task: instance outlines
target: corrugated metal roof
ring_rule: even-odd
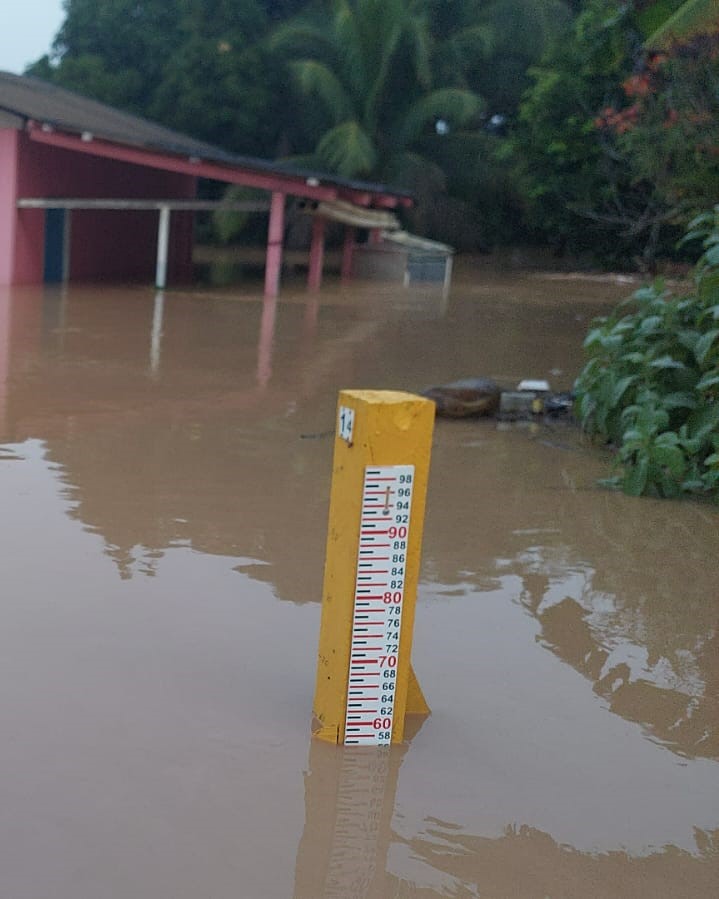
[[[0,71],[0,125],[5,121],[12,127],[17,127],[17,118],[54,126],[57,130],[80,134],[87,132],[100,139],[175,155],[193,157],[261,172],[282,174],[304,178],[317,178],[320,182],[350,189],[400,197],[412,197],[409,192],[375,183],[342,178],[334,175],[303,170],[277,162],[233,154],[213,145],[192,138],[140,117],[132,115],[36,78]]]

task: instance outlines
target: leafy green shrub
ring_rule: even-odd
[[[685,493],[710,496],[719,501],[719,206],[693,220],[685,241],[702,240],[704,250],[694,270],[694,289],[689,295],[673,295],[660,282],[639,289],[610,316],[596,320],[583,343],[590,358],[576,381],[577,412],[584,429],[618,447],[616,463],[619,473],[604,483],[622,487],[627,494],[672,497]]]

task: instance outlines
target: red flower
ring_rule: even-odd
[[[630,97],[643,97],[651,93],[652,87],[651,77],[647,73],[643,73],[631,76],[623,82],[623,88],[626,95]]]

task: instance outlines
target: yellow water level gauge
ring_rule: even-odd
[[[429,712],[412,669],[410,659],[434,413],[434,403],[415,395],[390,391],[343,391],[340,395],[335,446],[314,714],[314,734],[322,739],[347,745],[385,745],[403,741],[405,714]]]

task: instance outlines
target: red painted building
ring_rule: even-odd
[[[69,233],[64,237],[71,218],[64,210],[17,208],[19,198],[156,198],[189,199],[196,195],[196,178],[81,154],[34,142],[24,130],[0,129],[0,283],[24,284],[63,279],[62,256],[65,251],[70,264],[66,279],[76,281],[111,280],[149,280],[153,277],[156,258],[157,223],[148,211],[135,210],[73,209]],[[192,212],[178,212],[173,215],[169,275],[172,280],[185,280],[191,276]]]
[[[331,215],[332,203],[352,204],[360,223],[365,209],[369,228],[382,219],[379,213],[413,202],[408,194],[379,185],[295,170],[269,161],[236,156],[189,137],[32,78],[0,73],[0,284],[31,284],[45,281],[154,280],[162,287],[166,281],[187,281],[192,273],[193,210],[209,206],[195,201],[199,178],[267,189],[270,209],[265,286],[266,294],[275,295],[279,286],[285,204],[287,196],[303,198]],[[325,213],[315,214],[310,261],[310,287],[319,287],[322,269]],[[343,270],[348,275],[354,239],[354,225],[347,225]]]

